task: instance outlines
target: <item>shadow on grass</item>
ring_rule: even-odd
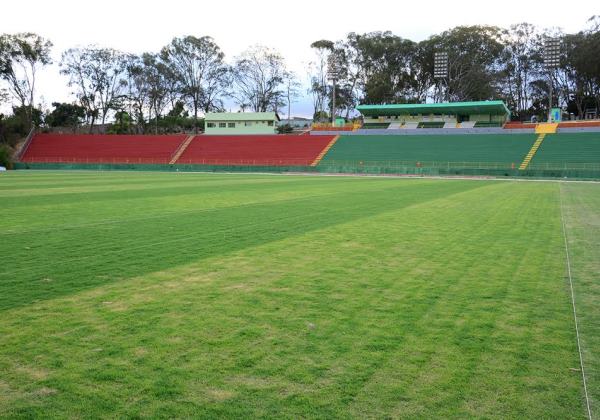
[[[3,269],[0,273],[0,310],[5,310],[86,290],[103,284],[162,270],[317,230],[479,188],[492,184],[473,182],[408,183],[403,182],[377,189],[335,194],[324,196],[222,208],[209,211],[202,209],[196,213],[170,214],[164,217],[81,227],[51,232],[36,232],[11,238],[10,248],[2,251]],[[128,193],[112,192],[125,198],[132,198]],[[159,199],[162,190],[153,191]]]

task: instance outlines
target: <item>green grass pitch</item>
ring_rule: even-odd
[[[566,227],[589,398],[595,417],[600,414],[600,184],[579,183],[215,174],[57,172],[22,172],[0,174],[0,417],[84,418],[111,417],[433,418],[438,417],[525,418],[586,418],[586,408],[566,263],[563,221]]]

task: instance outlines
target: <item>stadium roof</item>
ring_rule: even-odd
[[[216,121],[264,121],[275,120],[279,121],[280,119],[276,112],[218,112],[216,113],[206,113],[205,120]]]
[[[404,115],[427,114],[482,114],[505,115],[510,113],[504,102],[499,101],[481,101],[465,102],[443,103],[415,104],[368,105],[359,105],[356,109],[366,116],[383,115]]]

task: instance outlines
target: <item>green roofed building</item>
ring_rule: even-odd
[[[439,103],[417,104],[366,105],[360,105],[356,108],[364,117],[364,128],[446,128],[461,127],[465,128],[502,126],[510,117],[510,112],[503,101],[477,101],[473,102]]]
[[[242,134],[275,134],[278,120],[280,120],[276,112],[243,112],[231,113],[223,112],[221,113],[207,113],[205,116],[205,134],[212,134],[238,135]]]

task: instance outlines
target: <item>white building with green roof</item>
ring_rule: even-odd
[[[205,133],[213,135],[233,135],[256,134],[276,134],[277,123],[280,119],[276,112],[240,112],[234,113],[222,112],[220,113],[207,113],[205,116]]]

